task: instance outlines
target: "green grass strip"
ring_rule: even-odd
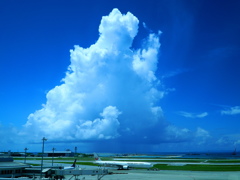
[[[170,166],[166,164],[155,164],[153,168],[158,168],[160,170],[178,170],[195,171],[240,171],[240,166],[238,165],[195,165],[197,164],[192,165],[186,164],[188,165],[180,166]]]

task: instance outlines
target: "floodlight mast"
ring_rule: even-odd
[[[47,140],[44,136],[42,140],[43,141],[42,144],[42,154],[41,167],[40,178],[42,178],[43,162],[44,148],[44,141],[48,141]]]
[[[52,166],[53,166],[54,154],[54,150],[56,150],[56,148],[52,148],[53,152],[52,157]]]
[[[25,154],[24,164],[25,162],[26,164],[26,156],[27,156],[26,152],[28,149],[29,148],[24,148]]]

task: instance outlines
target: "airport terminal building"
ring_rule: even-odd
[[[0,157],[0,177],[8,178],[15,177],[21,177],[25,168],[27,168],[31,167],[30,165],[22,163],[14,162],[12,157]]]

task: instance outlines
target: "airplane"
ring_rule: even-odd
[[[94,163],[99,165],[102,166],[110,166],[119,167],[117,168],[122,170],[124,169],[128,169],[133,167],[148,168],[152,167],[153,165],[152,163],[142,162],[135,162],[113,161],[102,161],[99,156],[95,153],[94,154],[95,161]]]
[[[75,159],[72,165],[67,167],[62,168],[65,170],[70,169],[75,169],[76,165],[76,163],[77,159]]]

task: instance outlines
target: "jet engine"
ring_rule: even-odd
[[[127,165],[125,165],[121,168],[124,169],[129,169],[129,166]]]

